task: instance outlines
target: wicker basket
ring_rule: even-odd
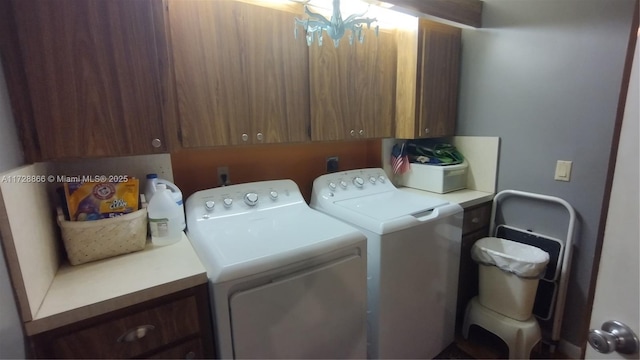
[[[69,261],[72,265],[76,265],[132,252],[143,250],[145,246],[147,237],[147,210],[143,209],[114,218],[89,221],[65,221],[62,211],[58,208],[58,223],[61,229],[62,237]]]

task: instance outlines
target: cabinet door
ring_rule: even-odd
[[[34,125],[43,159],[75,157],[130,155],[166,150],[164,146],[152,147],[152,139],[163,140],[161,89],[155,36],[154,1],[150,0],[60,0],[52,1],[30,0],[14,0],[13,5],[19,39],[34,115]]]
[[[343,38],[338,48],[334,48],[332,40],[324,33],[323,46],[319,46],[314,42],[309,48],[311,111],[311,132],[312,140],[348,140],[358,138],[380,138],[393,136],[394,103],[396,75],[396,39],[394,33],[381,30],[377,38],[372,30],[366,31],[364,43],[355,42],[349,46],[348,35]]]
[[[419,27],[418,52],[419,60],[417,88],[417,112],[416,133],[417,137],[439,137],[455,135],[455,128],[457,109],[460,63],[461,29],[425,20],[420,18]]]
[[[252,143],[273,143],[303,141],[307,139],[309,93],[308,78],[308,53],[305,44],[295,41],[293,34],[294,14],[287,12],[235,1],[169,0],[168,4],[172,49],[179,110],[179,125],[183,147],[196,147]]]

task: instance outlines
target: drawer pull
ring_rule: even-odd
[[[142,338],[146,336],[148,332],[156,328],[152,325],[144,325],[137,327],[128,331],[122,335],[117,339],[117,342],[132,342]]]
[[[473,217],[475,218],[472,218],[471,222],[475,224],[478,224],[480,220],[479,219],[478,217]]]

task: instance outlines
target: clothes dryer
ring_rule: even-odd
[[[368,237],[368,357],[373,358],[433,358],[454,341],[456,307],[463,215],[463,210],[459,205],[435,198],[406,193],[397,189],[386,176],[382,169],[360,169],[320,176],[314,180],[311,203],[312,207],[356,227]]]
[[[288,179],[235,185],[200,191],[190,196],[186,203],[188,236],[207,271],[210,285],[217,354],[219,358],[364,358],[366,354],[366,237],[353,227],[309,208],[295,183]]]

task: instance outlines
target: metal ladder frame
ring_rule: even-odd
[[[500,199],[512,196],[516,196],[556,203],[565,207],[569,214],[569,222],[567,235],[565,239],[564,250],[560,271],[560,276],[557,297],[553,317],[553,323],[551,335],[551,340],[557,342],[560,338],[560,334],[562,319],[564,312],[565,302],[573,249],[572,245],[574,233],[576,214],[572,206],[565,200],[557,197],[527,192],[515,190],[502,190],[494,196],[490,223],[490,229],[489,233],[494,236],[496,227],[495,220],[497,210]]]

